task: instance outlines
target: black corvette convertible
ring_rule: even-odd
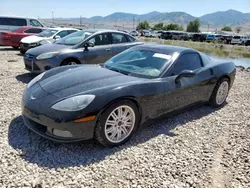
[[[44,137],[59,142],[71,142],[94,138],[100,143],[106,146],[114,146],[119,145],[127,141],[137,129],[141,123],[167,113],[184,109],[193,105],[206,102],[215,107],[222,106],[225,102],[229,91],[233,84],[235,78],[236,70],[234,63],[230,62],[220,63],[213,62],[204,54],[191,49],[172,46],[158,45],[144,45],[134,47],[115,56],[102,65],[96,65],[66,66],[53,69],[39,75],[30,82],[24,92],[22,110],[24,122],[31,130]]]

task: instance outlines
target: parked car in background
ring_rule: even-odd
[[[166,31],[165,31],[161,34],[161,38],[166,40],[171,39],[172,39],[172,34],[170,32]]]
[[[180,37],[180,40],[185,40],[186,41],[190,39],[190,37],[189,33],[185,32],[184,31]]]
[[[231,43],[233,36],[231,35],[223,35],[222,37],[222,41],[226,44],[231,44]]]
[[[164,31],[160,30],[161,31],[156,31],[156,36],[157,38],[161,38],[161,36]]]
[[[179,31],[168,31],[170,32],[172,36],[171,39],[174,40],[181,40],[185,32]]]
[[[36,47],[44,44],[51,43],[72,33],[78,31],[78,29],[70,28],[50,28],[52,29],[47,29],[40,33],[36,35],[23,38],[20,42],[20,51],[21,53],[25,53],[28,49]]]
[[[222,38],[222,35],[216,34],[208,34],[206,38],[206,40],[207,42],[218,41],[222,40],[223,36]]]
[[[204,54],[192,49],[162,45],[140,45],[125,51],[110,59],[105,64],[99,65],[67,66],[53,69],[39,75],[30,82],[24,92],[22,99],[22,115],[24,123],[27,127],[44,138],[59,142],[72,142],[89,139],[95,139],[101,144],[105,146],[117,146],[122,144],[129,140],[136,132],[141,124],[149,120],[163,115],[188,109],[199,104],[209,103],[214,108],[222,107],[225,103],[229,92],[235,80],[236,68],[233,62],[213,62]]]
[[[0,16],[0,32],[3,31],[12,31],[17,29],[21,27],[22,26],[29,26],[40,27],[44,27],[44,26],[41,22],[36,19],[32,18],[21,17],[7,16]]]
[[[207,37],[207,34],[201,33],[193,33],[192,36],[192,41],[197,41],[202,42],[206,41]]]
[[[158,37],[157,33],[154,31],[145,31],[144,34],[145,37],[149,37],[153,38]]]
[[[250,46],[250,38],[246,40],[244,44],[246,46]]]
[[[126,33],[113,30],[83,30],[71,34],[59,40],[52,44],[46,44],[27,51],[24,56],[24,61],[26,69],[32,72],[36,73],[40,73],[55,67],[66,65],[85,64],[97,64],[102,63],[113,56],[133,46],[142,44],[144,43],[139,41],[130,35]]]
[[[10,46],[14,48],[14,49],[18,49],[19,48],[21,39],[28,36],[34,35],[40,33],[44,30],[44,28],[34,27],[27,26],[23,26],[23,27],[18,28],[11,31],[1,32],[0,33],[0,45],[6,46]]]
[[[231,41],[231,44],[234,45],[234,44],[243,45],[247,38],[245,36],[237,35],[235,37],[234,35]]]
[[[129,34],[132,36],[137,37],[135,36],[139,36],[139,32],[137,31],[131,31]]]

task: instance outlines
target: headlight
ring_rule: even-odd
[[[28,45],[30,46],[28,47],[35,47],[41,44],[37,43],[32,43]]]
[[[49,42],[45,40],[43,40],[39,42],[39,45],[48,44]]]
[[[96,95],[78,95],[80,96],[75,96],[61,101],[53,105],[52,108],[56,110],[63,111],[77,111],[81,110],[85,108],[94,100],[95,96]]]
[[[43,73],[42,73],[37,76],[28,83],[27,88],[31,87],[33,85],[37,82],[44,76],[45,72]]]
[[[39,60],[51,58],[59,54],[59,52],[51,52],[47,53],[44,53],[38,56],[37,59]]]

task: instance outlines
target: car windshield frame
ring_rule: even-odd
[[[62,38],[55,42],[55,44],[65,45],[74,46],[78,45],[85,41],[85,40],[91,36],[94,36],[92,35],[96,32],[94,32],[83,30],[79,31],[77,31],[66,36]],[[71,39],[69,38],[75,38],[73,37],[77,38],[79,33],[85,34],[83,33],[88,34],[90,35],[87,35],[81,40],[75,43],[67,43],[64,41],[69,40]]]
[[[168,53],[152,49],[142,48],[138,48],[140,49],[129,49],[113,57],[104,63],[103,67],[113,71],[119,72],[126,75],[131,76],[142,78],[151,79],[156,79],[161,77],[169,66],[170,66],[173,61],[174,56],[175,52]],[[159,66],[159,69],[156,68],[152,66],[152,67],[148,66],[142,67],[131,64],[134,62],[141,63],[138,61],[144,61],[148,65],[152,65],[157,62],[158,59],[158,63],[162,63],[162,66]],[[127,60],[119,61],[120,58],[121,60],[125,56],[133,55],[134,51],[139,51],[139,53],[142,53],[142,57],[133,59],[132,60],[128,59]],[[132,69],[132,67],[135,68],[139,68],[136,70],[137,69]],[[131,69],[128,68],[131,67]],[[151,75],[150,73],[151,70]]]
[[[58,33],[60,30],[54,29],[46,29],[41,32],[42,33],[36,34],[36,36],[40,37],[47,38],[51,37]],[[53,34],[52,35],[50,35],[48,36],[49,35],[45,36],[46,35],[42,36],[42,34],[46,32],[49,31]],[[53,32],[54,32],[55,33],[53,33]]]

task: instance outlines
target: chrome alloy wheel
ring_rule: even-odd
[[[71,62],[71,61],[67,64],[70,65],[77,65],[77,63],[75,62]]]
[[[105,130],[104,130],[106,138],[111,142],[113,143],[117,143],[121,142],[127,138],[130,135],[134,128],[136,119],[134,110],[130,107],[126,105],[122,105],[124,106],[120,106],[113,110],[108,117],[105,124]]]
[[[225,82],[222,82],[217,91],[216,98],[216,103],[219,105],[223,104],[227,97],[229,89],[229,83],[227,81],[223,81]]]

